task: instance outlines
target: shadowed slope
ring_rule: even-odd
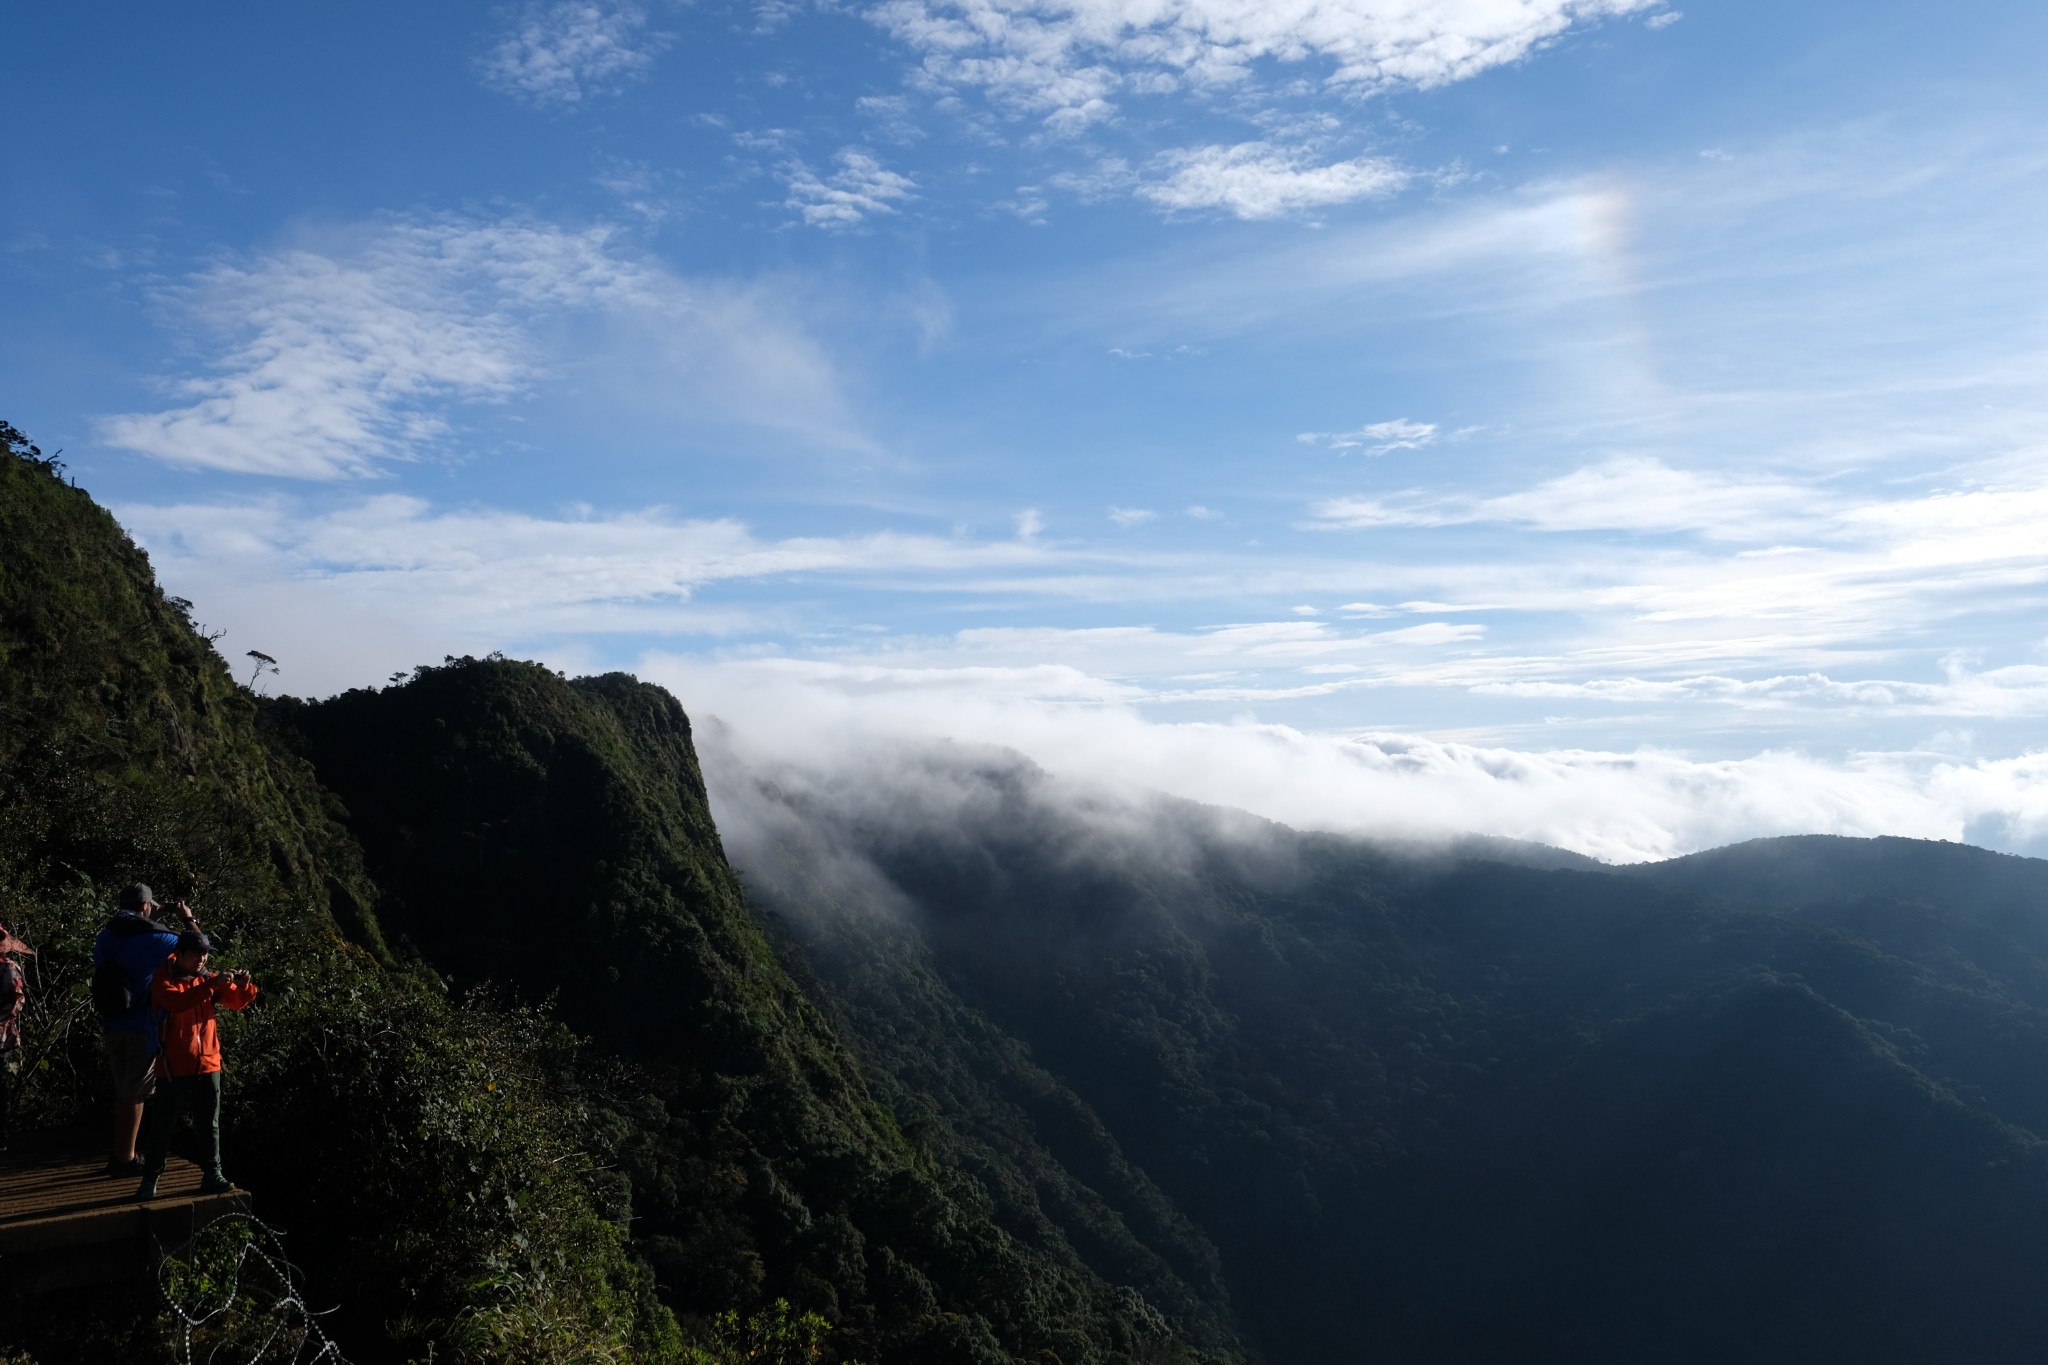
[[[557,991],[563,1017],[630,1059],[646,1087],[626,1121],[637,1244],[655,1263],[678,1307],[706,1311],[779,1293],[848,1324],[861,1348],[892,1361],[997,1361],[1053,1354],[1072,1365],[1171,1346],[1165,1311],[1216,1346],[1230,1345],[1223,1318],[1157,1267],[1081,1257],[1046,1219],[1017,1215],[1015,1191],[977,1178],[949,1147],[906,1141],[891,1110],[871,1097],[858,1063],[750,915],[718,842],[682,709],[665,691],[618,674],[569,681],[536,664],[462,659],[419,671],[404,685],[277,708],[321,774],[342,796],[387,898],[379,908],[390,928],[446,974],[511,982],[531,999]],[[1152,1307],[1126,1287],[1134,1284],[1162,1300]],[[905,1028],[934,1027],[906,1009]]]
[[[1000,751],[937,748],[842,775],[716,768],[728,838],[763,897],[789,915],[861,1047],[905,1077],[925,1065],[893,1022],[934,998],[984,1027],[955,1030],[948,1063],[992,1087],[1019,1051],[1104,1132],[1103,1140],[1217,1256],[1221,1280],[1269,1360],[2027,1360],[2048,1336],[2048,1303],[2025,1286],[2048,1271],[2048,1168],[2037,1132],[2048,1123],[2048,1020],[2036,1003],[2043,973],[1983,933],[1973,910],[1857,901],[1840,913],[1778,912],[1607,872],[1539,868],[1293,831],[1176,801],[1137,801],[1068,786]],[[1039,1147],[1065,1155],[1056,1120],[1020,1106],[1012,1122]],[[802,868],[836,887],[828,899],[787,865],[793,830],[804,831]],[[1940,863],[1944,845],[1899,849]]]

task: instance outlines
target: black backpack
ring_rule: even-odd
[[[91,997],[96,1012],[104,1019],[114,1019],[134,1015],[147,1004],[146,996],[139,998],[133,992],[128,974],[119,963],[119,946],[139,934],[171,932],[164,926],[145,917],[124,915],[109,919],[104,930],[116,940],[117,945],[104,961],[95,968],[91,983]]]

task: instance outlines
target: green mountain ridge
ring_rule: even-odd
[[[578,1050],[557,1025],[532,1013],[451,1001],[428,975],[397,962],[383,940],[361,851],[309,767],[276,741],[260,709],[111,517],[9,426],[0,430],[0,919],[35,946],[16,1119],[21,1128],[105,1124],[98,1028],[87,995],[92,938],[122,884],[139,879],[199,907],[222,965],[249,965],[265,991],[257,1007],[226,1020],[229,1172],[256,1189],[336,1312],[328,1321],[357,1360],[572,1360],[650,1358],[680,1349],[673,1317],[654,1300],[651,1276],[625,1250],[618,1190],[584,1090],[568,1075]],[[149,1285],[29,1300],[0,1267],[0,1343],[42,1361],[169,1360],[178,1337]],[[200,1350],[257,1348],[278,1324],[240,1309],[210,1321],[192,1345]]]
[[[709,756],[728,845],[762,899],[788,916],[842,1006],[847,1037],[899,1071],[911,1068],[889,1026],[903,998],[945,991],[1069,1090],[1183,1219],[1210,1240],[1239,1320],[1265,1358],[1290,1360],[2025,1359],[2048,1337],[2048,1314],[2022,1285],[2048,1265],[2044,976],[2017,946],[2048,908],[2048,863],[1918,844],[1942,871],[1911,882],[1891,870],[1909,841],[1775,841],[1639,869],[1551,868],[1291,830],[1180,802],[1134,800],[1065,785],[1012,755],[947,747],[838,775]],[[1794,852],[1825,865],[1820,887],[1948,889],[1947,899],[1744,900]],[[1995,869],[2010,901],[1979,900],[1950,864]],[[900,939],[894,980],[878,986],[859,945]],[[834,898],[816,888],[816,868],[833,868]]]
[[[500,981],[533,1000],[556,995],[562,1018],[632,1064],[636,1080],[623,1167],[632,1182],[635,1244],[654,1264],[672,1304],[701,1313],[773,1293],[827,1313],[888,1360],[1118,1359],[1174,1336],[1168,1322],[1091,1269],[1052,1223],[997,1203],[947,1147],[915,1146],[876,1099],[823,1013],[791,976],[724,861],[681,707],[663,690],[618,674],[569,681],[536,664],[462,659],[419,671],[403,685],[272,707],[283,727],[345,802],[385,898],[379,910],[392,932],[456,979]],[[1191,1322],[1202,1318],[1199,1300],[1183,1293],[1177,1305]]]

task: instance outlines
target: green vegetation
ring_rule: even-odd
[[[442,1362],[658,1357],[679,1338],[619,1230],[623,1200],[584,1121],[587,1103],[566,1058],[575,1050],[558,1025],[532,1013],[453,1003],[427,973],[394,967],[377,924],[360,853],[307,766],[267,737],[256,705],[108,515],[8,427],[0,435],[0,918],[36,945],[20,1116],[22,1127],[104,1124],[97,1021],[86,998],[91,938],[122,883],[139,879],[202,908],[224,964],[251,966],[266,990],[258,1007],[225,1021],[230,1172],[255,1187],[321,1293],[341,1300],[330,1326],[359,1360],[433,1343]],[[127,1320],[92,1295],[5,1307],[0,1331],[45,1364],[163,1355],[172,1343],[147,1300]]]
[[[668,693],[620,674],[569,681],[536,664],[465,658],[419,669],[399,686],[349,692],[323,703],[273,702],[272,720],[344,802],[383,896],[378,913],[392,940],[464,985],[491,980],[543,1002],[629,1068],[608,1121],[630,1189],[635,1249],[651,1263],[669,1304],[702,1317],[779,1298],[836,1322],[850,1350],[885,1361],[987,1362],[1054,1356],[1070,1365],[1121,1359],[1177,1334],[1110,1266],[1086,1262],[1049,1221],[1014,1217],[950,1146],[908,1139],[812,997],[786,967],[766,927],[753,918],[721,850],[684,712]],[[1181,1287],[1180,1319],[1227,1348],[1228,1331]]]
[[[850,1045],[928,1100],[941,1121],[1027,1179],[1048,1159],[1104,1196],[1168,1266],[1216,1265],[1237,1322],[1267,1360],[2026,1360],[2048,1336],[2048,1304],[2033,1289],[2048,1257],[2048,974],[2035,950],[2048,912],[2048,864],[1948,846],[1891,841],[1773,841],[1627,875],[1530,866],[1529,851],[1495,845],[1484,858],[1297,833],[1177,802],[1127,803],[1068,788],[1009,754],[950,749],[829,780],[801,771],[751,772],[712,749],[729,840],[757,898],[785,914]],[[1808,886],[1852,895],[1763,906],[1663,889],[1690,877],[1735,891],[1775,884],[1793,861],[1815,865]],[[1165,1208],[1148,1221],[1136,1211],[1141,1188]]]
[[[690,1348],[684,1355],[685,1365],[809,1365],[826,1357],[831,1326],[820,1314],[794,1312],[786,1300],[779,1299],[765,1309],[744,1318],[733,1310],[721,1313],[709,1324],[706,1343]]]

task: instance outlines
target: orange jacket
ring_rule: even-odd
[[[255,999],[259,991],[254,985],[242,986],[231,983],[225,975],[178,976],[175,953],[159,966],[150,986],[150,1001],[157,1014],[161,1052],[158,1064],[161,1076],[188,1077],[218,1072],[222,1069],[215,1003],[240,1011]]]

